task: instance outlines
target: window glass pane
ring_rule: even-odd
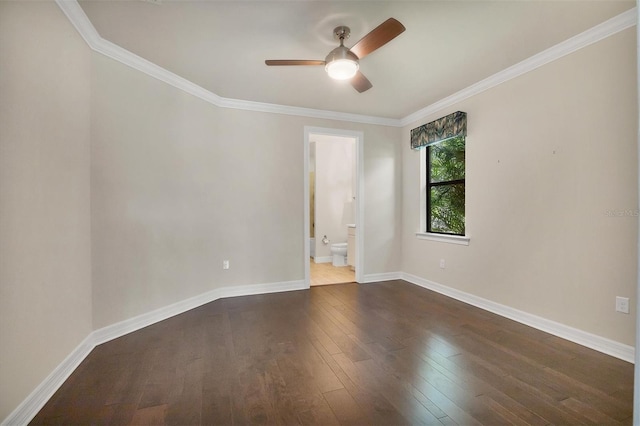
[[[458,137],[449,139],[430,146],[430,182],[435,183],[439,182],[456,180],[465,178],[465,141],[464,137]]]
[[[465,212],[465,186],[463,182],[458,184],[450,184],[431,187],[430,194],[430,227],[429,232],[446,233],[464,235],[465,231],[464,226],[465,222],[464,218]]]

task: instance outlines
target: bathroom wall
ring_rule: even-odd
[[[310,225],[310,238],[315,238],[315,171],[309,172],[309,201],[310,205],[309,209],[310,215],[309,219]],[[312,248],[315,250],[315,247]]]
[[[321,135],[311,135],[310,139],[315,143],[315,168],[316,172],[315,207],[316,259],[321,261],[331,256],[330,243],[347,242],[347,229],[345,219],[352,223],[354,219],[353,208],[353,203],[349,206],[352,211],[345,213],[345,203],[352,202],[355,195],[353,181],[355,166],[355,139],[341,137]],[[323,244],[322,239],[325,234],[330,241],[328,245]]]

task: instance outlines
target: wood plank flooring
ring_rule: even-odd
[[[344,284],[314,287],[310,290],[222,299],[96,347],[33,420],[32,424],[232,425],[237,424],[379,425],[429,424],[436,425],[561,424],[632,424],[633,365],[572,343],[402,281],[391,281],[372,284]]]
[[[312,286],[342,283],[348,283],[355,282],[355,273],[350,266],[339,267],[335,267],[330,263],[316,263],[310,258],[310,285]]]

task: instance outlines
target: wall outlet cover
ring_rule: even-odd
[[[629,314],[629,298],[623,297],[616,297],[616,311],[622,313]]]

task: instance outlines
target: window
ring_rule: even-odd
[[[420,152],[420,178],[421,188],[420,231],[415,234],[418,238],[443,242],[468,245],[469,241],[465,228],[465,147],[467,132],[467,113],[458,111],[410,130],[410,142],[411,148]]]
[[[460,235],[465,235],[465,136],[458,136],[428,145],[426,151],[426,232],[433,233]]]

